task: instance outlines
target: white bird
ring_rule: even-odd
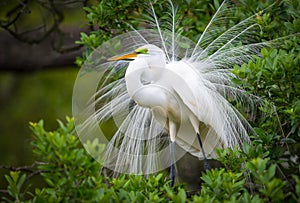
[[[168,131],[171,142],[171,154],[172,158],[171,171],[171,186],[173,185],[174,177],[174,143],[177,142],[179,146],[201,159],[206,160],[205,150],[209,158],[215,158],[215,147],[228,147],[226,136],[222,136],[226,123],[224,115],[228,112],[222,112],[224,106],[218,106],[224,104],[223,97],[213,94],[214,88],[209,81],[205,81],[198,72],[195,66],[204,66],[200,68],[203,68],[210,65],[205,63],[195,63],[183,60],[179,61],[174,61],[167,64],[165,54],[161,49],[154,45],[148,44],[137,49],[132,53],[110,59],[111,61],[116,60],[131,60],[125,74],[126,87],[129,95],[139,106],[151,109],[155,119]],[[204,124],[205,128],[201,128],[202,131],[207,131],[203,135],[204,142],[203,146],[200,138],[200,124]],[[199,145],[194,142],[197,135],[199,139]],[[206,162],[208,168],[208,162]]]
[[[171,186],[174,182],[174,163],[182,157],[185,153],[189,153],[201,160],[216,158],[216,148],[222,148],[239,146],[244,142],[249,142],[249,134],[251,127],[243,116],[229,101],[233,101],[241,106],[246,105],[248,111],[252,110],[257,99],[255,96],[247,94],[243,88],[231,82],[235,76],[231,71],[234,64],[241,64],[251,59],[252,54],[256,54],[266,43],[251,43],[255,36],[253,31],[258,27],[253,20],[256,14],[224,30],[220,28],[218,33],[217,26],[224,20],[228,19],[228,10],[225,0],[217,11],[196,43],[184,37],[178,35],[175,31],[175,13],[172,3],[172,27],[170,31],[161,29],[153,8],[153,15],[157,30],[137,30],[119,36],[100,46],[83,68],[77,79],[74,91],[73,103],[74,115],[79,136],[89,152],[106,167],[120,173],[147,174],[154,173],[171,166]],[[111,139],[106,137],[98,125],[108,120],[114,120],[114,125],[118,128]],[[102,154],[87,147],[87,143],[95,140],[104,143],[106,148]],[[170,144],[163,135],[165,131],[169,134]],[[87,100],[82,99],[82,92],[85,92]],[[174,142],[179,146],[174,150]],[[111,58],[112,53],[118,55]],[[108,57],[110,62],[104,62]],[[110,76],[116,76],[112,81]]]

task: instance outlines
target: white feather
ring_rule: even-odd
[[[88,91],[84,97],[89,98],[74,102],[75,115],[78,133],[83,143],[97,139],[102,140],[106,147],[103,153],[95,152],[91,154],[105,166],[119,173],[147,174],[154,173],[164,169],[170,165],[169,142],[166,132],[170,131],[170,120],[173,120],[177,128],[176,136],[170,137],[185,150],[176,153],[176,161],[187,152],[202,159],[202,154],[196,137],[195,126],[197,122],[205,150],[209,158],[216,158],[215,148],[240,146],[242,142],[249,142],[249,134],[251,127],[238,110],[229,102],[228,98],[238,103],[248,103],[250,107],[254,107],[257,100],[256,96],[246,95],[244,90],[230,81],[235,76],[230,72],[234,64],[240,64],[252,58],[252,54],[257,54],[262,47],[268,43],[253,43],[253,38],[248,38],[258,26],[252,22],[254,16],[248,18],[235,25],[218,35],[214,33],[216,26],[225,20],[224,14],[227,10],[227,5],[225,1],[212,18],[204,32],[196,43],[175,33],[175,10],[172,4],[171,30],[161,30],[158,19],[152,6],[154,20],[157,29],[147,30],[135,30],[114,38],[100,46],[86,63],[77,79],[78,89],[74,90],[75,97],[81,97],[82,91],[78,86],[85,86]],[[142,46],[160,52],[161,58],[152,58],[151,62],[144,60],[138,60],[130,63],[121,61],[107,63],[105,60],[113,56],[130,52]],[[101,124],[109,119],[113,120],[118,129],[111,138],[107,138],[101,129]],[[91,81],[95,81],[94,87],[90,89]],[[164,68],[159,66],[163,60],[165,64]],[[118,80],[110,80],[114,75]]]

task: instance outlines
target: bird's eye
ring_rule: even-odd
[[[135,50],[135,53],[140,54],[148,54],[148,49],[146,48],[139,48]]]

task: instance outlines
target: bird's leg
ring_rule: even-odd
[[[170,187],[173,187],[175,180],[175,154],[174,150],[175,144],[176,126],[176,124],[172,122],[169,121],[169,130],[171,143],[170,144],[170,148],[171,146],[170,151],[171,160],[170,171]]]
[[[200,146],[204,159],[204,171],[208,170],[212,169],[211,168],[207,159],[205,153],[199,131],[199,122],[197,118],[195,116],[191,115],[190,116],[190,121],[197,135]]]
[[[173,141],[171,141],[171,150],[170,148],[171,152],[171,159],[170,174],[170,187],[173,187],[175,179],[175,161],[174,152],[174,148],[175,142]]]
[[[201,139],[200,134],[198,131],[197,134],[198,139],[202,152],[204,159],[204,171],[208,170],[212,169],[211,168],[207,159],[205,153]]]

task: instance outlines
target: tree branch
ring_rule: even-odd
[[[66,33],[70,34],[64,38],[61,43],[57,45],[53,45],[55,42],[55,37],[53,34],[37,44],[30,44],[23,42],[21,42],[10,35],[6,32],[0,32],[0,71],[4,71],[23,72],[57,68],[74,66],[74,63],[77,56],[81,56],[84,49],[81,45],[76,45],[74,42],[80,38],[80,32],[89,32],[88,28],[80,29],[76,26],[72,27],[65,27],[61,28]]]

